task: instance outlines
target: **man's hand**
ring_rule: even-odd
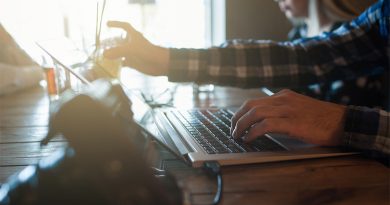
[[[341,105],[320,101],[294,92],[289,90],[284,90],[272,96],[246,101],[235,114],[232,119],[232,137],[237,138],[242,137],[245,142],[251,141],[267,133],[282,133],[287,134],[292,137],[297,138],[308,143],[327,146],[332,146],[341,144],[341,137],[343,133],[346,107]]]
[[[110,21],[106,24],[110,27],[120,28],[126,31],[127,33],[126,43],[124,43],[115,47],[108,49],[104,52],[104,56],[111,59],[125,57],[125,65],[136,69],[146,74],[153,75],[167,75],[168,71],[169,63],[169,49],[162,47],[157,46],[148,41],[142,34],[136,30],[129,24],[124,22],[114,21]]]

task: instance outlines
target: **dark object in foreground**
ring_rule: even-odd
[[[43,142],[44,144],[57,134],[63,134],[69,144],[65,149],[59,151],[51,156],[40,161],[38,165],[28,167],[18,174],[11,177],[6,184],[3,184],[0,190],[0,204],[95,204],[151,204],[182,204],[182,195],[172,177],[154,177],[150,168],[146,165],[142,150],[144,143],[144,138],[132,119],[131,106],[121,87],[110,82],[101,80],[95,82],[80,94],[76,95],[69,91],[64,96],[59,104],[58,109],[50,120],[50,130],[47,137]]]

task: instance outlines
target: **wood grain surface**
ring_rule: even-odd
[[[288,204],[377,204],[390,205],[390,174],[389,169],[375,160],[358,156],[331,158],[303,160],[223,167],[224,192],[222,204],[279,204],[283,205]],[[66,146],[66,142],[61,138],[56,138],[47,146],[41,147],[39,142],[45,136],[48,129],[48,124],[50,103],[43,88],[39,87],[18,93],[0,97],[0,184],[5,182],[8,177],[29,165],[34,165],[43,157],[51,154],[56,150]],[[191,204],[210,203],[216,189],[215,179],[210,179],[199,169],[191,169],[161,148],[156,144],[157,165],[173,173],[186,195],[186,200]],[[234,88],[225,88],[217,87],[214,93],[208,94],[202,93],[196,96],[192,93],[191,84],[177,86],[174,100],[174,104],[179,107],[237,106],[241,104],[245,99],[264,96],[258,89],[246,90]],[[158,88],[157,93],[162,90]]]

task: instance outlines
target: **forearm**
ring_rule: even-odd
[[[277,87],[303,87],[311,84],[331,82],[337,80],[368,75],[375,70],[369,64],[375,61],[380,62],[384,65],[386,64],[384,55],[373,51],[373,53],[367,48],[367,53],[353,54],[349,56],[338,49],[333,47],[329,47],[327,43],[322,42],[313,47],[309,45],[310,43],[303,44],[286,42],[282,43],[278,43],[270,41],[257,41],[257,44],[237,44],[226,47],[216,47],[208,49],[170,49],[170,64],[168,76],[171,81],[176,81],[183,82],[193,81],[201,83],[211,83],[248,88],[249,87],[260,87],[264,86]],[[363,63],[365,58],[368,63]]]
[[[371,150],[390,155],[390,113],[383,110],[366,108],[366,107],[349,106],[347,111],[345,125],[345,134],[343,137],[343,142],[345,146],[359,149],[364,150]]]
[[[381,8],[380,4],[370,13],[365,15],[375,15],[365,21],[358,19],[332,33],[326,34],[308,39],[302,39],[292,42],[280,42],[252,40],[248,41],[236,40],[220,47],[215,47],[207,49],[170,49],[170,64],[168,76],[171,81],[193,81],[203,83],[211,82],[216,84],[243,87],[259,87],[263,86],[282,87],[301,87],[316,83],[325,83],[343,79],[348,79],[375,74],[383,74],[388,68],[389,59],[386,55],[389,27],[388,22],[381,22],[375,11]],[[368,19],[362,14],[361,19]]]
[[[6,64],[22,66],[36,65],[36,64],[32,59],[17,43],[13,38],[3,27],[0,22],[0,62]]]
[[[290,49],[270,41],[257,42],[257,44],[241,44],[229,45],[226,47],[215,47],[207,49],[170,49],[170,65],[168,75],[170,81],[181,82],[214,83],[214,84],[250,88],[265,86],[273,86],[277,87],[290,86],[290,87],[300,83],[304,78],[308,81],[314,82],[313,75],[305,70],[312,68],[309,62],[300,62],[299,75],[296,74],[297,70],[291,67],[291,64],[298,65],[294,62],[298,59],[296,52],[290,52]],[[282,56],[293,60],[285,63],[285,60],[271,62],[274,56]]]

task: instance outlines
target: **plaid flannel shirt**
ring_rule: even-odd
[[[221,46],[204,49],[179,49],[171,48],[170,53],[170,60],[171,64],[168,76],[170,81],[183,82],[193,81],[199,83],[210,83],[248,88],[268,86],[273,87],[296,87],[305,86],[315,83],[329,82],[337,80],[379,74],[386,78],[387,85],[383,85],[383,89],[389,89],[388,81],[390,52],[390,11],[389,0],[380,0],[351,22],[330,33],[324,33],[317,37],[300,39],[290,42],[278,42],[258,40],[235,40],[229,41]],[[390,154],[390,113],[383,110],[364,108],[349,105],[345,127],[344,141],[346,146],[362,149],[379,151],[386,154]],[[388,93],[385,99],[389,105]],[[389,110],[390,105],[385,108]]]

